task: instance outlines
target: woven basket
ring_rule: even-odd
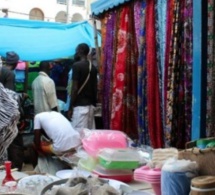
[[[196,141],[192,141],[194,142],[188,142],[186,145],[186,149],[179,152],[178,157],[180,159],[184,159],[194,161],[196,161],[199,167],[199,175],[201,176],[208,175],[215,176],[215,148],[200,149],[196,147]],[[215,138],[206,138],[211,140],[215,139]]]

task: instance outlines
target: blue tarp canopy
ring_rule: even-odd
[[[91,10],[93,15],[98,15],[108,10],[120,5],[120,4],[124,4],[123,3],[131,1],[132,0],[98,0],[92,3],[91,4]]]
[[[76,46],[80,43],[87,43],[91,47],[95,47],[94,32],[93,28],[87,21],[69,24],[64,24],[58,23],[37,21],[25,20],[12,19],[6,18],[0,18],[0,56],[4,57],[7,51],[14,51],[19,54],[21,60],[26,61],[34,61],[51,60],[68,57],[74,55]],[[98,40],[100,46],[101,44],[101,37],[102,36],[98,35]]]

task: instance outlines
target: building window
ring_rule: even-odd
[[[74,22],[78,22],[83,20],[83,16],[81,14],[77,13],[75,13],[74,15],[73,13],[72,20],[70,21]]]
[[[42,12],[43,11],[37,8],[33,8],[30,12],[29,15],[29,19],[32,20],[42,20],[43,22],[44,18],[44,13]]]
[[[66,5],[67,4],[67,0],[57,0],[57,1],[58,4],[62,4]]]
[[[72,4],[75,5],[83,7],[85,6],[85,0],[72,0]]]
[[[65,16],[67,16],[65,11],[61,11],[59,12],[58,12],[55,18],[55,20],[56,22],[65,23],[67,22],[67,17]]]

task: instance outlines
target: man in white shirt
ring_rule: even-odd
[[[73,129],[70,122],[64,117],[61,113],[53,111],[49,111],[51,112],[44,112],[36,115],[34,119],[34,140],[35,146],[38,152],[43,154],[46,153],[60,154],[64,152],[70,151],[72,150],[81,144],[81,141],[79,133]],[[43,135],[51,141],[41,141],[41,136]]]
[[[50,71],[50,64],[47,62],[44,61],[40,63],[40,69],[39,76],[33,81],[32,86],[33,94],[34,106],[35,114],[37,114],[39,113],[54,110],[52,111],[57,111],[58,107],[55,85],[53,80],[48,76]]]

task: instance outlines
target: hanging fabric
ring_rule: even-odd
[[[110,128],[114,130],[122,130],[122,116],[123,112],[122,108],[123,98],[124,100],[123,92],[125,85],[125,70],[127,46],[128,29],[129,13],[129,8],[128,6],[124,6],[120,12],[119,18],[116,19],[119,21],[117,35],[118,41],[115,56],[116,54],[116,63],[114,64],[113,77],[113,88],[111,98],[112,96],[111,122],[110,127]]]
[[[159,84],[158,69],[156,65],[156,50],[155,23],[155,1],[153,0],[147,0],[146,15],[146,51],[147,73],[147,97],[148,119],[148,126],[150,134],[151,143],[154,148],[158,148],[163,146],[163,136],[162,138],[163,133],[161,117],[160,97],[159,88]]]
[[[215,68],[214,64],[215,56],[215,43],[214,35],[215,37],[214,21],[215,23],[214,16],[214,9],[215,3],[214,5],[214,0],[208,0],[208,38],[207,36],[208,41],[208,45],[207,52],[208,50],[207,69],[207,104],[206,129],[206,133],[207,137],[214,137],[215,135],[215,106],[214,108],[215,102]]]
[[[109,98],[106,98],[110,96],[111,85],[112,75],[112,66],[114,62],[113,60],[114,50],[115,35],[116,17],[116,12],[114,11],[109,14],[108,13],[106,24],[106,38],[104,42],[104,54],[105,58],[103,61],[103,73],[104,71],[103,78],[103,87],[102,94],[103,94],[102,98],[103,112],[102,111],[103,117],[103,124],[105,129],[109,129],[110,127],[110,103],[111,103]]]
[[[165,72],[165,60],[166,40],[166,28],[167,20],[166,22],[167,12],[167,0],[156,0],[156,38],[157,58],[157,63],[159,74],[159,85],[161,97],[161,102],[160,104],[162,112],[162,122],[163,130],[165,127],[165,109],[163,109],[165,106],[164,92]]]
[[[182,65],[184,65],[184,69],[182,73],[183,74],[182,87],[183,91],[184,89],[184,121],[182,121],[184,124],[184,129],[181,130],[185,132],[182,134],[183,138],[184,139],[178,140],[183,144],[178,146],[180,147],[184,147],[184,143],[185,143],[191,140],[191,133],[192,113],[192,87],[193,57],[193,5],[192,1],[188,0],[185,0],[181,15],[182,15],[184,19],[182,24],[183,28],[183,36],[182,49],[181,47],[182,53],[182,58],[183,62]],[[183,111],[181,114],[183,115]]]
[[[113,79],[112,102],[111,101],[112,106],[110,129],[121,130],[133,139],[137,139],[137,109],[136,94],[137,78],[136,74],[137,70],[137,61],[134,59],[137,59],[137,47],[135,37],[134,35],[135,31],[134,24],[134,20],[130,20],[133,16],[133,6],[130,6],[127,4],[120,9],[119,15],[117,19],[118,22],[116,50],[116,61],[113,68]]]
[[[190,1],[184,0],[178,0],[174,2],[174,13],[173,17],[174,19],[172,29],[173,29],[172,40],[170,47],[169,62],[167,74],[167,122],[166,124],[168,129],[169,137],[169,144],[174,147],[180,148],[184,148],[186,142],[190,140],[191,124],[191,102],[192,96],[191,91],[192,85],[192,60],[190,59],[192,56],[192,5]]]
[[[131,2],[128,7],[129,9],[128,16],[127,14],[128,19],[128,23],[127,42],[126,51],[125,49],[126,58],[124,78],[125,80],[125,84],[123,92],[123,101],[122,105],[123,109],[122,122],[122,130],[134,140],[136,141],[138,140],[137,119],[137,75],[138,53],[138,48],[135,33],[135,22],[139,23],[139,19],[136,21],[134,17],[134,4],[135,3]]]
[[[140,22],[139,41],[139,50],[138,69],[138,86],[137,84],[138,92],[138,123],[139,139],[139,143],[142,144],[146,145],[150,145],[150,141],[148,129],[147,107],[147,98],[146,94],[147,80],[146,61],[146,50],[145,23],[146,13],[145,15],[146,7],[146,2],[145,0],[141,2],[140,13]]]
[[[171,138],[172,120],[172,107],[170,102],[171,98],[167,99],[168,91],[170,88],[168,81],[168,73],[170,57],[170,52],[172,47],[172,43],[171,41],[173,38],[173,33],[172,28],[173,24],[174,8],[174,0],[169,0],[167,4],[167,17],[166,36],[166,42],[165,61],[165,69],[164,80],[164,100],[165,118],[165,126],[164,133],[165,147],[169,147],[170,145]]]

